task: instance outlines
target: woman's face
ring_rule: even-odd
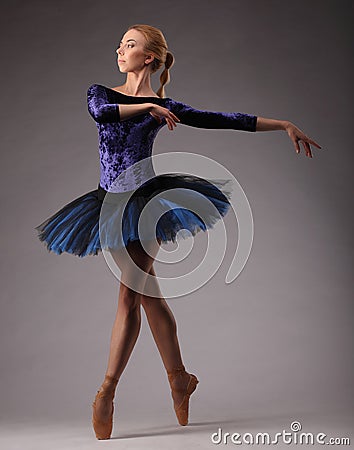
[[[116,51],[117,55],[117,60],[118,66],[120,71],[124,73],[129,72],[134,72],[139,71],[146,68],[146,63],[150,63],[155,58],[151,55],[148,56],[144,50],[145,40],[144,36],[139,30],[131,29],[126,32],[123,36],[119,45]]]

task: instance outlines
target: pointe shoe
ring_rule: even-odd
[[[92,404],[92,423],[95,433],[97,439],[109,439],[112,432],[113,424],[113,420],[114,406],[113,401],[115,393],[115,389],[117,384],[119,380],[109,375],[105,375],[105,379],[100,388],[97,392],[95,399]],[[96,402],[98,398],[109,398],[112,402],[112,411],[107,421],[102,421],[97,413],[96,408]]]
[[[171,388],[171,392],[182,392],[185,394],[182,401],[178,406],[174,406],[174,408],[179,424],[183,426],[188,424],[189,406],[189,402],[190,396],[195,390],[199,381],[194,374],[189,374],[190,379],[185,389],[179,388],[175,388],[172,383],[176,376],[186,373],[184,365],[180,365],[167,372],[169,381]]]

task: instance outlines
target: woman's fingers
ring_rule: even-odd
[[[177,122],[181,122],[180,121],[174,114],[160,115],[162,116],[155,114],[151,114],[151,111],[150,114],[157,119],[160,124],[163,118],[164,119],[165,119],[169,129],[172,130],[177,126]]]
[[[175,121],[180,122],[180,119],[176,116],[170,111],[170,115],[172,116]]]
[[[177,126],[175,122],[171,119],[168,117],[166,117],[167,125],[168,123],[168,128],[172,131],[174,128],[173,127]]]
[[[166,118],[167,123],[169,130],[173,130],[173,124],[169,118]]]
[[[170,130],[172,130],[174,129],[172,128],[177,126],[177,124],[176,122],[180,122],[180,121],[173,113],[169,111],[167,117],[166,115],[166,120],[168,124]]]
[[[288,130],[289,135],[293,141],[294,143],[296,153],[299,154],[300,152],[300,148],[299,141],[301,141],[302,145],[303,145],[306,156],[313,158],[311,149],[310,144],[313,145],[318,148],[321,149],[321,147],[318,143],[311,139],[307,136],[299,129],[295,126],[293,124],[289,132]]]
[[[167,123],[170,130],[172,130],[174,129],[172,128],[177,126],[177,124],[176,122],[180,122],[180,121],[173,113],[170,113],[166,118]]]
[[[297,139],[294,140],[295,148],[296,151],[299,155],[300,151],[300,147]]]
[[[317,148],[321,148],[321,146],[320,146],[312,140],[308,138],[300,138],[296,137],[294,141],[295,149],[298,154],[300,153],[300,148],[299,141],[301,141],[302,145],[303,145],[306,156],[313,158],[311,157],[313,157],[310,145],[311,144],[315,145]]]
[[[310,146],[308,142],[303,139],[296,138],[294,141],[295,147],[296,152],[299,154],[300,152],[300,148],[299,141],[301,141],[303,145],[306,156],[311,157],[312,159],[312,155]]]
[[[321,149],[321,146],[311,139],[309,138],[307,138],[309,143],[315,146],[320,149]]]
[[[312,158],[312,156],[310,146],[308,142],[304,142],[305,151],[307,156]]]
[[[166,114],[165,118],[168,125],[168,128],[172,131],[174,126],[175,127],[177,126],[177,122],[181,122],[180,121],[178,117],[174,115],[174,113],[167,108],[163,108],[166,113]]]
[[[174,113],[167,108],[157,105],[153,105],[153,109],[149,112],[160,124],[162,121],[162,119],[165,119],[169,129],[173,131],[173,127],[177,126],[177,123],[181,121],[180,120]]]

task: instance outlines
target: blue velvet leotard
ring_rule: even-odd
[[[147,97],[138,97],[126,95],[100,84],[92,84],[87,91],[87,103],[89,113],[94,120],[98,130],[100,162],[100,180],[97,188],[73,200],[36,227],[39,239],[47,244],[47,249],[58,254],[66,252],[80,256],[96,255],[104,248],[117,248],[121,245],[125,245],[131,240],[139,240],[137,224],[141,210],[149,202],[153,196],[168,189],[181,187],[203,194],[217,209],[223,217],[229,208],[228,194],[206,180],[195,176],[179,174],[168,174],[160,175],[140,187],[128,203],[123,215],[123,244],[111,236],[102,244],[99,229],[99,219],[104,197],[118,176],[135,163],[151,156],[154,139],[161,128],[167,124],[164,118],[160,123],[148,112],[121,121],[119,104],[155,103],[167,108],[175,114],[182,124],[200,128],[213,129],[232,129],[252,132],[256,131],[257,116],[239,112],[219,112],[198,110],[189,105],[176,101],[171,98]],[[176,204],[164,199],[158,199],[160,206],[171,205],[171,209],[160,218],[156,226],[156,236],[164,242],[175,241],[177,232],[186,229],[193,235],[200,230],[211,228],[220,217],[210,212],[205,222],[194,212],[188,210],[188,205]],[[131,188],[141,185],[135,180],[131,180]]]
[[[219,112],[198,110],[190,106],[169,98],[149,97],[136,97],[123,94],[99,84],[94,84],[89,87],[87,94],[88,111],[96,123],[98,129],[100,160],[100,186],[107,190],[120,173],[136,162],[151,156],[154,139],[161,128],[167,124],[165,119],[160,123],[149,113],[144,113],[122,121],[120,119],[119,104],[155,103],[169,109],[180,119],[180,123],[194,127],[210,129],[232,129],[252,132],[256,130],[257,116],[238,112]]]

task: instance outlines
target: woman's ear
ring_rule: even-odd
[[[145,59],[145,62],[149,64],[150,63],[154,60],[154,56],[152,55],[147,55]]]

